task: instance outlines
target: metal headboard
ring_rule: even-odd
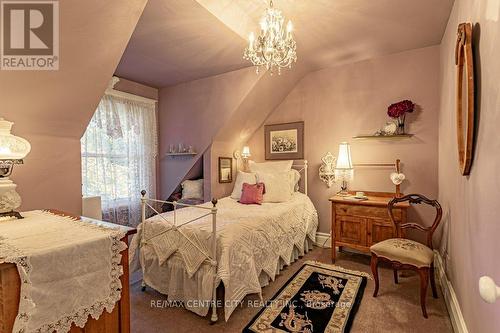
[[[303,186],[304,194],[308,195],[308,161],[306,160],[300,160],[298,161],[294,161],[292,168],[298,171],[303,175],[302,180],[303,178]]]

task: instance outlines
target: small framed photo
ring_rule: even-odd
[[[279,124],[265,125],[265,160],[297,160],[304,159],[304,121],[296,122]]]
[[[230,157],[219,157],[219,183],[230,183],[232,182],[232,178],[233,168],[232,170],[233,159]]]

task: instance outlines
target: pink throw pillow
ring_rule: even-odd
[[[254,184],[243,183],[242,188],[242,194],[240,199],[239,202],[243,204],[257,204],[261,205],[263,201],[263,195],[265,192],[265,188],[264,183],[260,183]]]

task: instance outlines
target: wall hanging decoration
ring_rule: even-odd
[[[230,157],[219,157],[219,183],[231,183],[232,181],[232,177],[233,171],[232,167],[233,163],[233,159]]]
[[[304,159],[304,121],[288,123],[279,124],[265,125],[265,160],[297,160]]]
[[[473,156],[473,142],[474,134],[475,110],[474,62],[472,48],[472,23],[461,23],[458,27],[455,54],[455,61],[457,73],[456,82],[456,108],[457,130],[457,138],[459,165],[462,175],[469,175]]]
[[[322,164],[320,165],[319,172],[319,176],[322,181],[325,182],[329,189],[335,182],[336,178],[335,177],[336,157],[331,154],[332,153],[328,151],[326,155],[322,157]]]

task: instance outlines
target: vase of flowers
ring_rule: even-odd
[[[388,114],[390,118],[396,119],[397,127],[397,134],[400,135],[405,134],[405,118],[407,113],[411,113],[414,111],[415,105],[412,101],[408,100],[404,100],[399,102],[392,104],[388,107]]]

